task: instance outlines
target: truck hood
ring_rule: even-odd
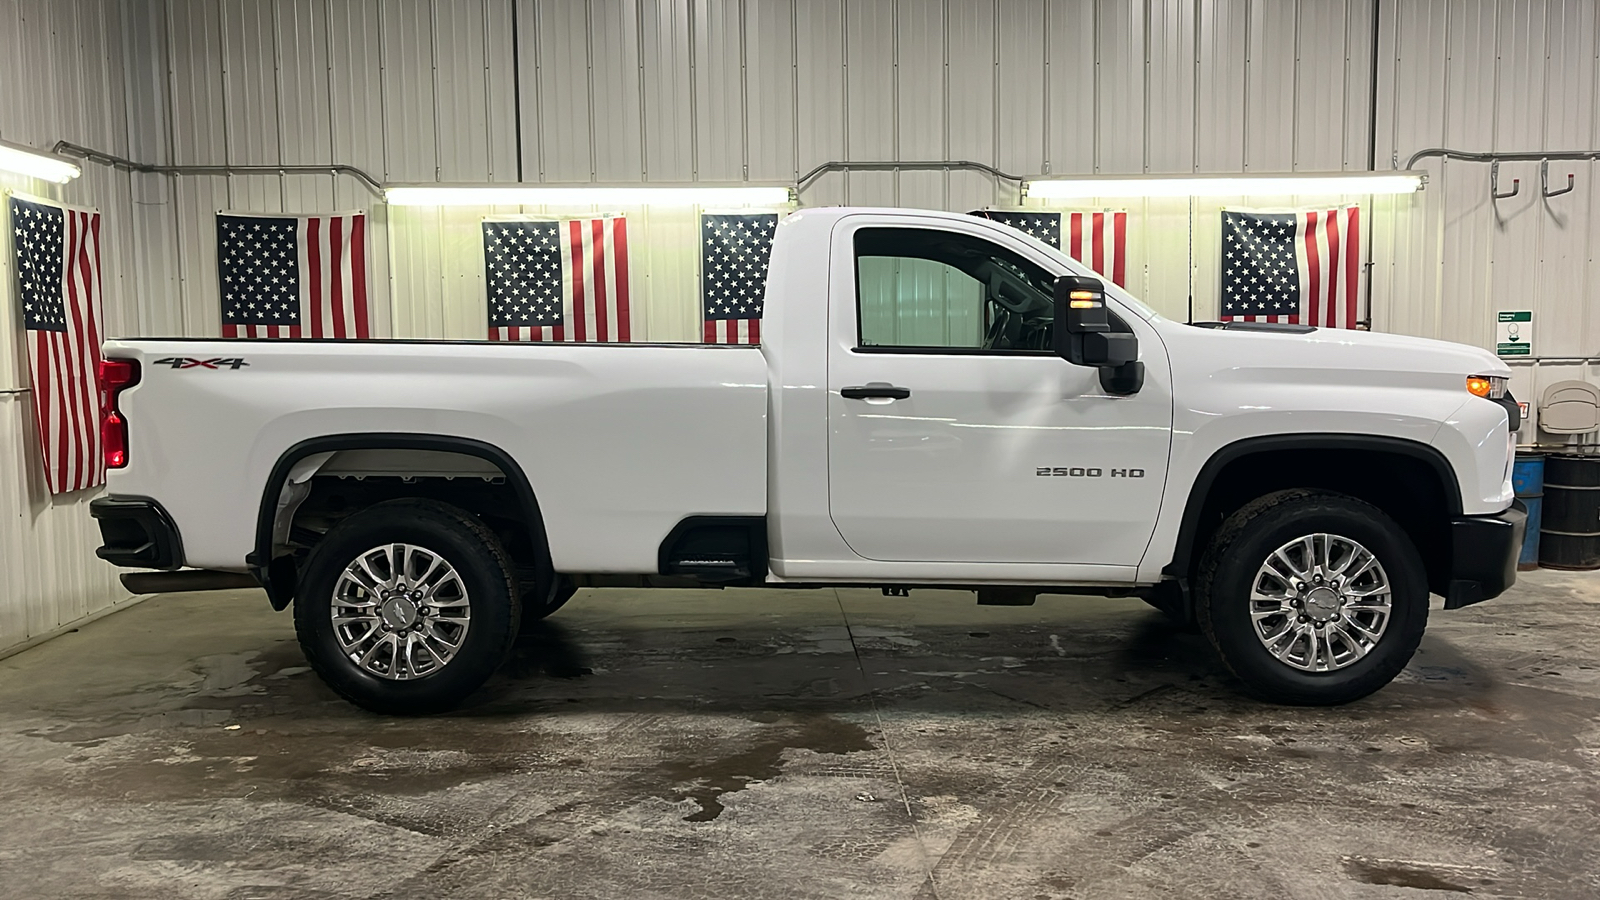
[[[1510,367],[1486,350],[1468,345],[1402,335],[1324,328],[1305,333],[1238,330],[1196,327],[1165,322],[1160,335],[1178,357],[1191,353],[1194,358],[1209,358],[1214,369],[1295,371],[1304,375],[1309,370],[1337,371],[1348,383],[1392,384],[1409,380],[1406,376],[1427,376],[1510,375]]]

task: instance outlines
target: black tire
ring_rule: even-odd
[[[1270,701],[1300,705],[1336,705],[1362,698],[1385,686],[1402,671],[1418,647],[1427,623],[1429,598],[1423,561],[1410,538],[1383,510],[1345,495],[1306,490],[1289,490],[1258,498],[1227,518],[1206,549],[1196,578],[1197,608],[1201,627],[1228,667],[1250,691]],[[1249,598],[1260,568],[1274,551],[1303,536],[1317,533],[1336,535],[1358,542],[1374,556],[1388,577],[1390,606],[1388,625],[1360,658],[1330,671],[1305,671],[1279,659],[1258,639]],[[1301,661],[1314,655],[1301,649]]]
[[[333,528],[312,552],[295,598],[295,625],[300,644],[312,668],[338,694],[358,706],[378,713],[410,715],[437,713],[454,707],[484,684],[507,658],[519,625],[520,605],[516,600],[512,565],[496,535],[465,510],[432,500],[404,499],[377,504],[350,516]],[[345,569],[366,552],[382,545],[404,543],[428,549],[454,568],[466,593],[465,605],[470,617],[454,656],[432,672],[401,681],[371,673],[341,651],[332,618],[335,590]],[[404,661],[395,664],[404,673]]]

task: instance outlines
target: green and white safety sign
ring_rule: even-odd
[[[1532,310],[1513,310],[1497,312],[1497,326],[1496,351],[1498,356],[1532,356]]]

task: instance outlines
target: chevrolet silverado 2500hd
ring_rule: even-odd
[[[1039,593],[1134,594],[1201,628],[1245,686],[1275,701],[1329,705],[1361,697],[1391,681],[1418,647],[1434,592],[1451,609],[1496,596],[1512,583],[1525,517],[1508,480],[1518,408],[1505,391],[1509,368],[1482,349],[1393,335],[1239,323],[1201,327],[1168,321],[1054,249],[989,220],[940,212],[844,208],[799,211],[779,225],[770,264],[761,347],[397,341],[122,339],[104,345],[109,493],[93,503],[108,561],[126,567],[218,570],[253,575],[278,610],[290,605],[308,661],[339,694],[369,709],[402,713],[446,709],[477,689],[506,657],[523,619],[548,615],[579,587],[708,585],[936,587],[976,590],[980,603],[1029,603]]]

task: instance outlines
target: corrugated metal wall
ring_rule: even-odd
[[[10,233],[0,231],[0,392],[0,476],[0,651],[105,609],[127,598],[110,567],[93,557],[99,534],[86,513],[92,490],[51,498],[43,482],[33,398],[29,392],[28,360],[15,293]],[[127,144],[125,52],[117,0],[48,3],[37,0],[0,0],[0,139],[47,150],[58,138],[125,151]],[[100,209],[104,217],[102,264],[107,328],[115,334],[138,331],[139,319],[129,299],[136,254],[132,232],[133,192],[128,175],[90,166],[81,178],[66,187],[0,172],[0,189]]]
[[[1375,230],[1376,328],[1490,346],[1495,310],[1533,309],[1535,351],[1540,357],[1600,357],[1600,311],[1594,302],[1600,281],[1594,258],[1600,237],[1593,220],[1600,193],[1600,163],[1551,162],[1551,188],[1565,187],[1568,173],[1576,174],[1576,191],[1555,198],[1542,197],[1539,163],[1505,163],[1500,171],[1502,193],[1520,178],[1518,195],[1491,201],[1489,164],[1433,159],[1419,165],[1432,173],[1428,189],[1415,200],[1379,204]],[[1379,167],[1402,165],[1420,148],[1443,146],[1481,151],[1576,150],[1600,147],[1600,20],[1594,0],[1486,0],[1474,3],[1411,0],[1382,4],[1378,106]],[[1530,400],[1552,382],[1574,377],[1600,382],[1600,369],[1582,360],[1515,364],[1514,394]]]
[[[972,159],[1020,174],[1327,171],[1393,167],[1418,148],[1442,144],[1476,150],[1595,147],[1600,41],[1594,0],[479,0],[0,0],[0,75],[29,89],[0,95],[0,134],[44,146],[63,136],[158,163],[354,164],[389,182],[792,181],[816,164],[835,159]],[[94,166],[65,196],[99,203],[119,237],[107,266],[114,332],[152,334],[218,334],[213,212],[370,208],[379,334],[480,339],[486,328],[479,219],[517,209],[387,209],[354,180],[329,176],[179,178],[116,175]],[[1553,172],[1578,174],[1578,191],[1546,202],[1537,191],[1537,164],[1504,166],[1524,187],[1518,197],[1490,204],[1486,165],[1428,162],[1434,180],[1419,197],[1362,199],[1373,262],[1373,318],[1380,329],[1487,344],[1494,309],[1534,307],[1541,355],[1595,355],[1600,315],[1591,311],[1597,166],[1557,164]],[[1129,287],[1171,317],[1216,315],[1218,212],[1223,205],[1301,205],[1338,198],[1255,200],[1129,201]],[[695,210],[635,209],[635,284],[648,340],[693,340],[698,333]],[[801,195],[804,205],[879,204],[957,209],[1017,204],[1015,187],[968,171],[826,174]],[[4,546],[45,559],[61,541],[38,537],[53,526],[23,509]],[[1551,363],[1519,375],[1519,391],[1589,366]],[[16,401],[1,399],[16,452],[25,445]],[[26,496],[12,465],[9,498]]]
[[[151,50],[171,53],[170,75],[161,86],[175,162],[350,163],[392,182],[490,182],[793,181],[817,163],[840,159],[972,159],[1021,174],[1334,170],[1368,165],[1372,0],[950,0],[912,3],[890,0],[394,0],[390,2],[166,0]],[[375,208],[374,258],[380,297],[387,279],[394,336],[481,339],[486,325],[479,220],[511,208]],[[304,177],[184,179],[173,192],[175,247],[154,270],[170,276],[186,333],[213,334],[218,329],[211,213],[220,208],[303,211],[365,204],[363,189],[347,179]],[[695,340],[698,329],[694,210],[634,209],[635,271],[647,340]],[[963,210],[1018,202],[1015,186],[970,171],[825,174],[802,194],[803,205],[876,204]],[[1185,315],[1191,287],[1187,201],[1130,202],[1130,286],[1168,314]],[[1194,287],[1201,312],[1214,307],[1217,202],[1197,206]]]
[[[157,150],[177,162],[354,163],[391,182],[792,181],[817,163],[837,159],[973,159],[1021,174],[1324,171],[1390,167],[1424,145],[1528,149],[1593,146],[1597,36],[1593,0],[932,0],[363,0],[141,0],[157,13],[147,49],[172,63],[156,88]],[[1546,204],[1533,189],[1491,207],[1483,164],[1433,164],[1434,184],[1418,198],[1341,198],[1366,206],[1378,328],[1486,344],[1494,297],[1537,295],[1543,352],[1580,356],[1596,336],[1583,311],[1592,173],[1578,166],[1580,191]],[[151,271],[180,302],[149,314],[153,322],[204,335],[217,330],[210,214],[218,208],[310,210],[368,205],[374,210],[374,273],[396,336],[480,338],[485,328],[479,219],[515,209],[384,209],[350,179],[303,177],[183,179],[171,193],[170,249],[151,247]],[[1215,316],[1220,208],[1340,203],[1341,197],[1128,201],[1130,287],[1169,316]],[[694,211],[635,208],[645,337],[695,339]],[[970,171],[825,174],[802,194],[803,205],[874,204],[959,209],[1018,203],[1014,186]],[[1527,186],[1538,179],[1533,164],[1505,168]]]

